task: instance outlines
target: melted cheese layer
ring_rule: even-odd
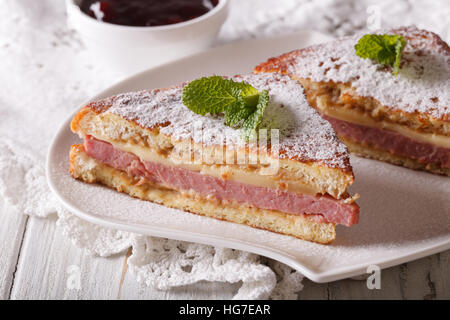
[[[407,128],[403,126],[398,125],[383,121],[376,121],[361,112],[340,107],[335,107],[327,105],[320,97],[317,101],[317,106],[320,112],[337,119],[361,125],[394,131],[419,142],[429,143],[444,148],[450,148],[450,138],[443,135],[427,133],[421,133]]]
[[[150,149],[130,142],[116,141],[104,137],[94,136],[94,138],[111,143],[117,149],[131,153],[137,156],[141,159],[145,161],[155,162],[169,166],[179,167],[198,172],[224,180],[230,180],[246,184],[299,193],[312,195],[323,194],[324,192],[304,183],[298,180],[292,180],[284,179],[278,175],[262,175],[254,172],[241,170],[232,165],[207,165],[190,161],[181,161],[181,159],[174,159],[162,156]]]

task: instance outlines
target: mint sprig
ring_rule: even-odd
[[[269,99],[268,90],[263,90],[259,96],[258,102],[256,106],[256,110],[247,117],[244,121],[242,126],[244,131],[244,138],[247,140],[253,137],[256,132],[256,128],[258,127],[262,120],[263,115],[268,104]]]
[[[224,113],[226,125],[235,128],[241,127],[243,137],[246,141],[252,137],[260,123],[269,100],[269,96],[267,90],[259,91],[248,83],[242,82],[236,82],[231,79],[225,79],[219,76],[212,76],[194,80],[184,87],[182,94],[182,100],[184,105],[194,112],[201,115],[209,114],[214,115]]]
[[[401,56],[407,42],[403,36],[399,35],[375,34],[367,34],[360,38],[358,42],[355,46],[356,54],[363,58],[368,58],[374,60],[380,64],[392,66],[394,74],[397,75],[399,71]]]

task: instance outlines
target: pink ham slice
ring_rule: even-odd
[[[155,183],[177,190],[192,190],[204,196],[212,196],[220,200],[235,200],[242,203],[246,203],[259,208],[275,210],[292,214],[307,214],[314,215],[318,222],[328,222],[350,226],[358,222],[359,207],[354,203],[350,204],[327,195],[317,196],[301,194],[244,184],[229,180],[223,180],[194,171],[182,168],[169,166],[154,162],[142,161],[133,154],[117,149],[109,143],[86,136],[84,144],[86,152],[89,156],[117,169],[121,170],[134,177],[143,177]]]
[[[329,121],[337,133],[342,136],[361,143],[368,143],[374,145],[379,148],[386,150],[394,154],[414,159],[421,163],[436,163],[446,168],[450,168],[450,149],[431,145],[433,144],[419,142],[395,132],[351,123],[324,115],[321,116]]]

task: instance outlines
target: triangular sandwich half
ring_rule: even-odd
[[[350,226],[357,223],[359,208],[354,201],[357,197],[348,194],[347,189],[353,182],[354,178],[346,146],[339,141],[329,123],[321,118],[315,110],[309,106],[300,84],[286,76],[275,74],[233,76],[234,81],[244,81],[259,90],[268,90],[270,98],[260,128],[259,140],[248,141],[243,139],[240,130],[225,126],[222,116],[202,116],[192,112],[182,103],[182,91],[185,84],[169,88],[126,93],[88,104],[77,113],[71,124],[72,131],[84,139],[84,144],[72,146],[70,154],[70,171],[73,177],[91,183],[100,183],[140,199],[152,201],[163,205],[214,218],[225,220],[321,243],[331,243],[335,238],[335,224]]]
[[[269,60],[255,68],[255,72],[280,72],[300,81],[304,87],[309,103],[321,113],[330,122],[342,141],[346,143],[351,151],[363,156],[413,168],[450,176],[450,47],[438,36],[431,32],[411,27],[377,31],[376,34],[402,35],[407,41],[401,60],[399,74],[395,75],[391,67],[382,66],[368,59],[364,59],[355,54],[355,46],[362,35],[357,35],[291,52]]]

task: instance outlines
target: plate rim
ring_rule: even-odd
[[[194,242],[208,245],[225,247],[249,252],[268,257],[288,265],[312,281],[318,283],[324,283],[361,275],[366,273],[368,266],[367,262],[350,266],[343,266],[326,271],[315,271],[283,252],[278,251],[274,248],[268,248],[235,239],[227,239],[223,237],[170,229],[148,225],[144,226],[132,223],[114,221],[109,218],[87,213],[72,205],[58,189],[53,182],[52,171],[52,156],[59,140],[63,138],[66,132],[70,127],[70,122],[77,111],[89,102],[101,98],[120,87],[125,83],[132,81],[150,72],[154,72],[176,63],[181,63],[194,57],[210,54],[225,48],[249,42],[270,41],[276,39],[297,37],[305,34],[318,35],[325,37],[329,36],[315,31],[303,31],[283,36],[273,37],[236,41],[220,46],[186,57],[179,59],[145,70],[122,79],[81,103],[75,109],[59,127],[54,135],[47,151],[45,167],[46,179],[50,189],[67,210],[82,219],[101,226],[151,236],[161,237],[183,241]],[[414,250],[394,258],[382,258],[370,265],[376,265],[383,269],[418,259],[450,249],[450,240],[443,239],[416,250]],[[207,219],[211,218],[201,217]]]

